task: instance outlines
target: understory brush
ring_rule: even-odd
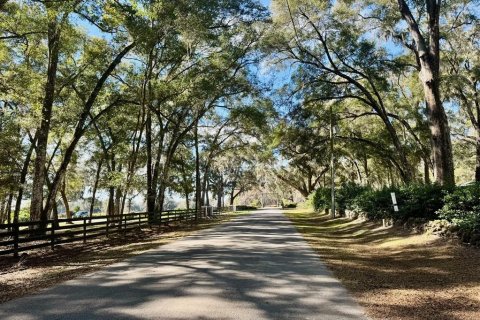
[[[387,187],[376,189],[366,186],[360,186],[349,182],[336,189],[336,205],[340,214],[344,215],[345,211],[351,212],[355,216],[361,215],[369,220],[377,220],[386,219],[394,222],[405,223],[413,221],[420,223],[442,220],[442,228],[448,228],[460,236],[463,241],[475,244],[480,244],[480,183],[449,188],[434,184],[414,184],[397,187]],[[319,188],[310,197],[315,211],[329,210],[331,206],[331,188]],[[394,210],[392,199],[392,193],[394,193],[397,201],[398,211]]]

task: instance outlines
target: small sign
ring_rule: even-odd
[[[400,211],[399,210],[397,202],[395,193],[393,192],[391,192],[391,196],[394,210],[396,212]]]

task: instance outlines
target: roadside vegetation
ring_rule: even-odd
[[[330,219],[328,215],[320,214],[310,210],[285,210],[287,215],[330,269],[354,295],[372,319],[408,320],[412,319],[469,320],[480,318],[480,275],[477,270],[480,259],[480,250],[462,245],[454,241],[448,241],[433,234],[415,233],[400,227],[383,227],[381,223],[346,218]]]
[[[438,185],[409,185],[397,187],[384,187],[378,190],[367,186],[360,186],[351,183],[347,183],[337,190],[336,205],[341,215],[347,214],[351,217],[360,217],[374,221],[383,221],[412,228],[419,228],[428,231],[432,231],[445,236],[457,236],[464,242],[476,246],[480,245],[480,183],[474,183],[466,186],[448,187],[442,187]],[[327,188],[318,188],[311,197],[311,203],[317,212],[328,212],[331,208],[331,190]],[[395,211],[392,202],[391,193],[395,193],[399,211]]]

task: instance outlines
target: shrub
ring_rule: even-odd
[[[250,207],[254,207],[257,208],[261,206],[260,200],[256,199],[255,199],[251,201],[249,205]]]
[[[317,188],[313,194],[312,198],[312,202],[314,210],[318,212],[326,209],[330,208],[331,204],[331,196],[330,192],[331,192],[329,188]]]
[[[21,222],[26,222],[30,221],[30,208],[21,208],[19,212],[18,221]],[[0,221],[0,225],[2,223],[7,223],[7,217],[5,217],[5,221]],[[14,215],[13,208],[11,213],[12,223],[13,221],[13,213]]]
[[[392,216],[393,210],[390,193],[396,190],[392,188],[384,188],[380,190],[366,189],[361,193],[360,193],[354,198],[349,201],[350,205],[349,209],[359,213],[365,213],[368,219],[376,220],[385,218],[389,218]]]
[[[428,220],[433,220],[438,216],[437,211],[444,205],[444,196],[447,191],[444,187],[436,184],[426,185],[416,185],[404,186],[398,190],[397,199],[399,207],[399,211],[394,218],[398,220],[406,220],[410,218],[420,218]]]
[[[341,211],[348,209],[352,209],[354,199],[370,189],[369,187],[365,186],[360,186],[350,182],[343,184],[341,188],[336,191],[336,204]]]
[[[288,208],[286,209],[293,208],[297,208],[297,203],[289,202],[291,203],[286,203],[282,204],[282,208]]]
[[[444,207],[438,212],[440,217],[449,221],[455,224],[459,230],[459,233],[464,241],[470,242],[474,236],[478,236],[480,233],[480,183],[476,183],[471,185],[458,187],[452,192],[444,196]]]
[[[236,211],[242,211],[257,210],[257,207],[244,205],[238,205],[235,207]]]
[[[312,209],[313,207],[313,197],[315,193],[316,192],[312,192],[305,200],[305,201],[300,202],[297,204],[297,208],[308,209]]]
[[[378,190],[374,190],[366,188],[362,189],[358,187],[348,187],[351,189],[343,192],[344,195],[354,195],[354,198],[343,200],[347,209],[365,213],[369,219],[377,220],[386,218],[398,221],[405,221],[412,218],[418,218],[428,220],[434,220],[437,216],[437,212],[443,205],[443,199],[445,192],[444,188],[436,184],[430,185],[414,185],[403,186],[398,188],[392,187],[385,188]],[[395,192],[399,211],[395,213],[391,197],[391,192]]]
[[[387,187],[379,190],[375,190],[368,187],[347,183],[337,190],[337,195],[336,199],[338,207],[341,211],[346,209],[365,214],[369,220],[391,219],[395,221],[406,222],[411,219],[424,221],[429,220],[443,219],[442,225],[448,226],[445,232],[456,231],[464,241],[480,245],[480,183],[458,187],[454,189],[446,188],[436,184],[429,185],[415,184],[399,187]],[[331,207],[331,197],[329,188],[318,188],[311,197],[314,208],[317,212]],[[394,212],[391,196],[391,192],[395,192],[399,211]]]
[[[377,190],[375,190],[370,187],[356,185],[352,183],[346,183],[336,191],[336,203],[340,211],[351,210],[356,212],[365,214],[368,219],[376,220],[383,219],[392,219],[398,221],[405,221],[412,218],[417,218],[427,220],[433,220],[438,216],[436,212],[443,206],[443,200],[446,190],[442,187],[436,184],[428,185],[415,184],[399,187],[387,187]],[[313,195],[313,199],[314,210],[319,211],[331,207],[331,196],[329,188],[319,188]],[[391,192],[395,192],[399,211],[395,213],[391,197]]]

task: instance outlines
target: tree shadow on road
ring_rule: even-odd
[[[103,271],[91,274],[80,279],[67,282],[62,285],[34,296],[11,302],[0,307],[0,317],[7,315],[13,318],[44,319],[60,318],[71,319],[98,319],[113,318],[143,319],[147,318],[166,319],[362,319],[361,312],[346,291],[319,260],[317,256],[287,220],[277,214],[270,217],[257,215],[237,220],[197,234],[163,247],[113,265]]]

